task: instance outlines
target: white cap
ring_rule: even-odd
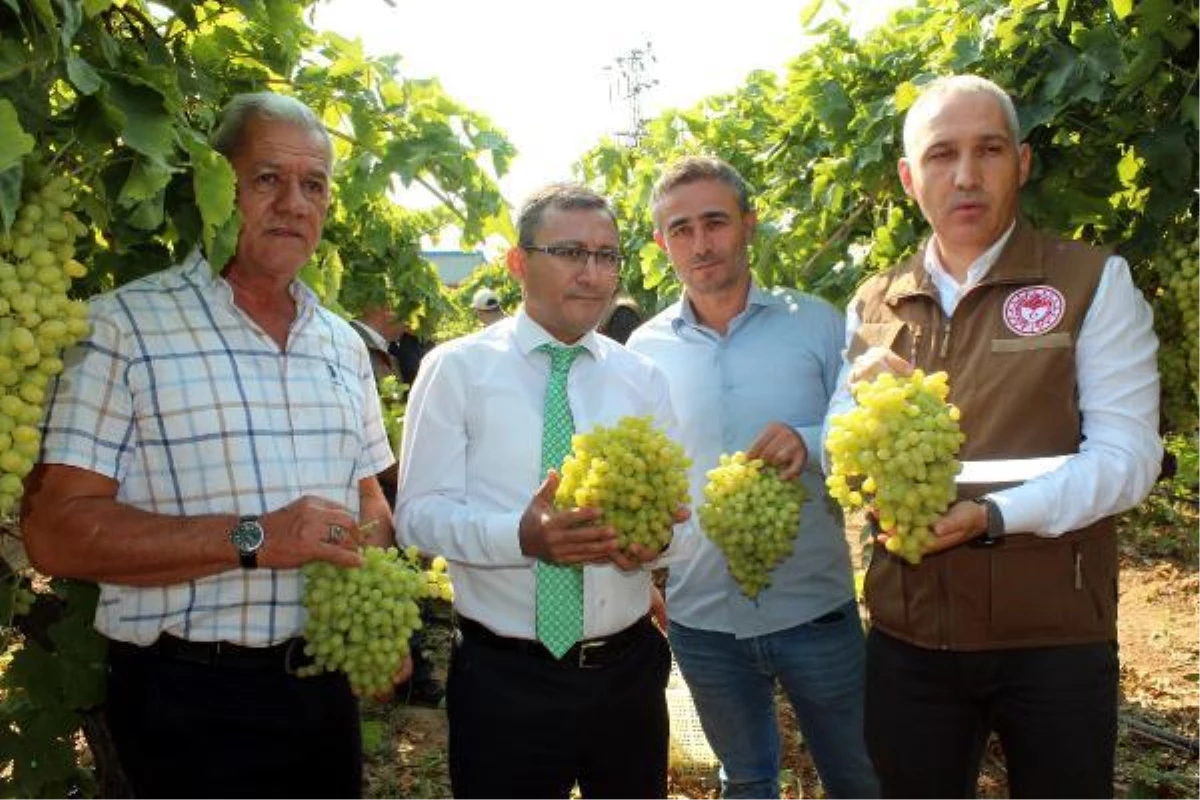
[[[500,302],[498,297],[494,291],[488,288],[484,287],[478,290],[474,295],[471,303],[471,307],[476,310],[496,310],[500,308]]]

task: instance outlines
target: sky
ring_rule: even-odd
[[[754,69],[780,71],[803,50],[805,39],[799,16],[810,0],[605,0],[599,3],[579,3],[568,0],[358,0],[333,0],[317,6],[316,27],[361,41],[368,55],[400,54],[403,78],[438,78],[446,92],[458,102],[488,117],[519,151],[499,185],[505,198],[515,206],[535,188],[552,181],[572,178],[571,165],[603,137],[629,129],[632,112],[614,77],[621,72],[618,61],[638,49],[645,54],[643,78],[654,83],[640,96],[642,117],[649,120],[668,108],[688,108],[708,96],[737,89]],[[860,35],[912,0],[843,0],[853,32]],[[826,0],[824,12],[837,12],[835,0]]]

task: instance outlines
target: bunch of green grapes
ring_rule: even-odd
[[[1155,302],[1155,325],[1159,338],[1159,369],[1163,387],[1164,409],[1171,428],[1183,432],[1195,431],[1197,421],[1197,385],[1200,378],[1200,353],[1198,349],[1200,297],[1200,243],[1195,234],[1195,223],[1175,225],[1174,232],[1155,259],[1160,274],[1160,285]]]
[[[75,240],[88,230],[71,211],[76,193],[66,176],[58,176],[42,185],[27,186],[9,233],[0,233],[0,516],[12,512],[22,492],[22,478],[29,472],[40,452],[40,421],[48,383],[64,368],[60,352],[89,332],[87,303],[67,296],[72,280],[85,276],[86,268],[75,259]]]
[[[586,433],[578,433],[572,437],[572,451],[563,462],[561,479],[554,501],[558,508],[594,507],[603,511],[598,523],[615,528],[622,550],[636,543],[653,550],[660,550],[670,542],[674,517],[679,508],[689,503],[687,470],[691,463],[681,447],[653,425],[650,417],[625,416],[612,427],[598,426]]]
[[[958,408],[948,403],[947,373],[939,372],[928,375],[918,368],[907,378],[884,372],[873,381],[854,384],[853,391],[857,406],[852,411],[832,417],[826,443],[831,459],[831,473],[826,481],[831,494],[847,511],[867,506],[874,509],[880,528],[890,534],[886,547],[915,565],[920,561],[924,547],[934,539],[930,525],[944,513],[956,496],[954,477],[961,467],[955,457],[965,436],[960,432]]]
[[[300,675],[314,675],[326,671],[341,670],[346,674],[354,691],[361,696],[377,695],[391,689],[394,677],[409,654],[409,640],[413,632],[422,626],[418,601],[428,595],[428,578],[395,548],[366,547],[362,551],[364,564],[358,568],[343,568],[324,562],[313,562],[302,568],[306,578],[303,600],[307,613],[304,635],[307,641],[305,651],[315,662],[301,669]]]
[[[757,459],[749,459],[740,451],[732,455],[722,454],[717,467],[707,472],[708,481],[704,489],[704,502],[697,511],[704,532],[723,552],[730,573],[746,597],[754,600],[762,590],[770,586],[770,572],[791,555],[806,494],[800,481],[781,479],[776,469]]]
[[[453,602],[454,596],[452,583],[447,571],[447,560],[441,556],[437,556],[432,559],[429,569],[425,573],[428,584],[427,592],[429,597],[447,602]]]
[[[394,451],[398,451],[403,433],[403,424],[406,408],[406,386],[396,375],[387,375],[380,381],[378,386],[385,429]]]

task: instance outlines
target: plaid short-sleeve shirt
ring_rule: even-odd
[[[349,324],[318,304],[315,294],[297,280],[291,289],[298,311],[284,352],[234,304],[231,288],[195,253],[182,264],[93,299],[91,309],[92,334],[66,354],[66,368],[53,387],[44,422],[43,461],[87,469],[118,481],[118,501],[155,513],[183,516],[217,513],[266,514],[304,495],[315,495],[358,510],[358,481],[384,469],[393,461],[365,346]],[[298,570],[232,570],[184,583],[149,588],[102,584],[95,627],[108,637],[147,645],[164,630],[186,639],[266,645],[297,635],[303,627],[302,577]]]

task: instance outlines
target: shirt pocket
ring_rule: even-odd
[[[323,442],[321,446],[330,457],[339,457],[353,463],[360,457],[364,446],[365,397],[362,383],[358,376],[345,366],[321,358],[305,363],[301,369],[292,373],[289,382],[289,404],[295,430],[304,431],[314,444]]]

